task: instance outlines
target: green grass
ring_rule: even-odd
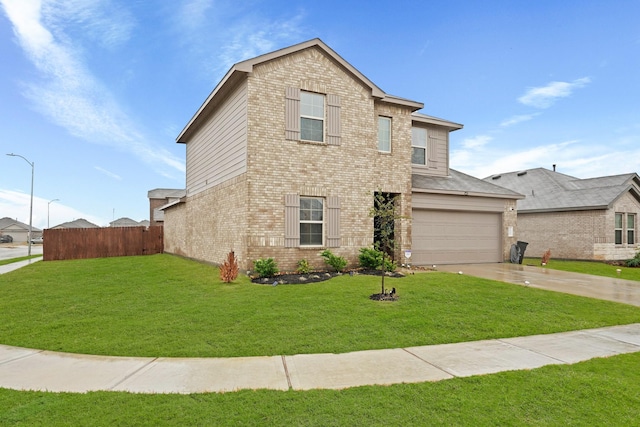
[[[339,353],[359,350],[402,347],[528,335],[640,322],[640,310],[636,307],[594,299],[578,297],[477,278],[437,272],[386,280],[387,287],[396,287],[401,298],[396,302],[377,302],[369,300],[369,295],[379,291],[380,278],[371,276],[345,276],[316,284],[268,286],[251,284],[245,276],[230,284],[221,283],[215,267],[167,255],[83,260],[40,262],[4,275],[0,279],[0,344],[77,353],[129,356],[172,357],[216,357],[300,354],[305,353]]]
[[[428,273],[388,280],[387,285],[399,289],[400,301],[383,303],[368,300],[369,295],[379,291],[379,278],[346,276],[317,284],[269,286],[251,284],[245,276],[230,284],[222,284],[214,267],[166,255],[71,261],[40,262],[0,276],[0,343],[55,350],[122,355],[185,356],[235,356],[354,351],[360,349],[408,346],[532,334],[640,322],[640,308],[447,273]],[[638,425],[640,414],[640,352],[568,365],[555,365],[527,371],[519,371],[425,383],[359,387],[345,390],[277,391],[260,390],[218,394],[148,395],[114,392],[97,392],[82,394],[15,391],[0,388],[0,426],[268,425],[304,426],[511,425]],[[393,360],[381,360],[381,369],[393,369]]]
[[[544,268],[546,268],[601,276],[610,277],[618,277],[629,280],[640,281],[640,268],[633,268],[622,266],[617,266],[601,262],[587,261],[573,261],[557,260],[551,259]],[[538,258],[524,258],[523,264],[541,267],[541,260]],[[619,268],[621,271],[619,275],[617,271]]]
[[[0,266],[3,265],[11,264],[17,262],[35,258],[42,257],[42,255],[30,255],[32,256],[27,256],[19,257],[8,259],[0,260]]]
[[[329,390],[316,390],[300,392],[248,391],[218,394],[178,395],[143,395],[109,392],[97,392],[82,394],[10,391],[0,389],[0,424],[15,426],[136,426],[146,425],[277,426],[423,426],[551,426],[566,425],[589,426],[637,426],[640,418],[640,352],[603,359],[596,359],[573,365],[555,365],[529,371],[518,371],[449,380],[434,383],[402,384],[384,387],[368,386],[337,391]]]

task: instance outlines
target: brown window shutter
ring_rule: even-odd
[[[327,143],[330,145],[341,145],[341,130],[340,111],[341,107],[340,102],[340,96],[329,94],[327,96]]]
[[[327,204],[326,212],[327,216],[326,223],[326,247],[340,247],[341,243],[340,228],[340,198],[337,196],[330,196],[326,198]]]
[[[289,140],[300,140],[300,89],[293,87],[287,87],[285,97],[285,138]]]
[[[299,194],[287,194],[285,197],[285,232],[284,247],[299,247],[300,241],[300,209]]]

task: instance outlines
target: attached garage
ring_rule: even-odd
[[[502,261],[502,214],[493,212],[474,212],[420,209],[414,209],[412,221],[412,263],[419,265],[468,263],[489,263]]]
[[[516,201],[524,196],[451,169],[447,177],[439,177],[413,174],[412,183],[411,262],[415,265],[461,264],[466,263],[497,263],[508,259],[510,246],[516,241],[515,230],[517,213],[515,209]]]

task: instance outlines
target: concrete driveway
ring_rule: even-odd
[[[567,272],[534,266],[505,263],[495,264],[470,264],[437,266],[437,270],[456,273],[460,272],[464,274],[499,281],[549,290],[640,306],[640,282],[618,278],[612,278]],[[616,267],[612,266],[612,273],[616,274]]]

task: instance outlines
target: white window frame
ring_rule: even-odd
[[[630,245],[634,245],[636,242],[635,225],[636,215],[634,214],[627,214],[626,229],[627,244]]]
[[[300,234],[300,247],[323,247],[325,240],[325,232],[326,228],[325,221],[326,214],[325,213],[325,208],[326,206],[325,199],[321,197],[312,197],[300,196],[300,218],[299,222]],[[302,225],[305,224],[320,224],[322,229],[321,234],[321,241],[318,243],[303,243],[303,236]],[[312,218],[304,219],[306,215],[303,215],[303,205],[305,200],[318,201],[321,203],[321,212],[320,210],[321,218],[317,219]],[[314,210],[317,214],[318,211],[311,209],[311,217],[313,217]]]
[[[415,165],[426,166],[427,164],[428,155],[427,151],[428,133],[426,128],[416,127],[412,127],[412,164]],[[424,150],[423,162],[421,163],[414,162],[414,154],[416,150]]]
[[[325,132],[326,122],[325,118],[326,108],[326,98],[324,94],[305,91],[300,91],[300,139],[305,141],[320,142],[325,142]],[[322,131],[319,139],[304,137],[309,135],[304,135],[305,133],[303,124],[305,120],[321,121],[322,127]],[[319,100],[322,100],[322,110],[319,116],[316,111],[312,111],[319,107]]]
[[[616,212],[614,218],[614,245],[623,245],[624,227],[624,214]],[[617,222],[619,218],[619,223]]]
[[[378,151],[385,153],[391,153],[392,145],[392,120],[390,117],[382,116],[378,116]],[[383,123],[388,124],[387,129],[383,129]]]

